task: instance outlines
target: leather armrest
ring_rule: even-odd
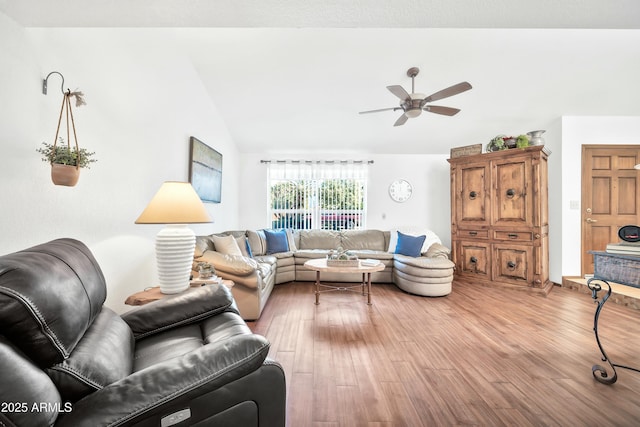
[[[197,322],[220,313],[231,310],[237,312],[233,304],[234,300],[228,288],[223,285],[215,284],[190,289],[182,293],[168,296],[157,301],[147,304],[123,314],[122,318],[130,327],[136,340],[173,328]]]
[[[197,397],[230,383],[254,371],[260,367],[268,354],[269,342],[261,335],[250,334],[235,336],[227,340],[203,346],[179,358],[171,359],[134,373],[127,377],[87,396],[74,404],[71,412],[62,415],[55,426],[73,426],[128,425],[145,420],[154,425],[160,425],[159,419],[180,408],[189,406],[189,402]],[[209,414],[191,414],[206,418]],[[199,419],[192,419],[190,423],[197,423]]]

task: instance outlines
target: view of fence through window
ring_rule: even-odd
[[[342,162],[332,163],[306,163],[269,164],[269,196],[271,228],[311,229],[330,229],[334,230],[351,229],[361,229],[366,227],[366,165]]]

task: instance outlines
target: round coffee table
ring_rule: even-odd
[[[321,292],[340,291],[354,291],[355,288],[361,288],[362,295],[367,295],[367,304],[371,306],[371,273],[384,270],[384,265],[381,261],[376,265],[363,265],[361,260],[357,266],[328,266],[326,258],[307,260],[303,265],[308,269],[316,271],[315,291],[316,305],[319,305],[319,296]],[[362,282],[360,285],[348,286],[335,286],[320,283],[320,272],[347,273],[362,273]],[[321,291],[320,288],[321,286],[328,289]]]

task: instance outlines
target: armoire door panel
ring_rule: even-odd
[[[487,191],[488,187],[487,180],[489,178],[487,165],[480,165],[478,166],[468,166],[460,168],[460,178],[461,188],[458,189],[460,196],[458,219],[460,224],[469,223],[484,223],[488,221]]]
[[[495,166],[494,185],[495,191],[493,200],[492,223],[496,225],[507,223],[512,223],[531,224],[530,199],[530,195],[527,194],[527,184],[530,180],[529,174],[530,168],[530,159],[522,159],[503,163],[497,163]]]

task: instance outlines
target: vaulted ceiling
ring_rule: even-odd
[[[638,80],[640,72],[640,3],[636,0],[542,0],[538,1],[364,0],[338,1],[254,0],[246,1],[98,0],[0,0],[0,11],[25,27],[131,27],[176,28],[172,34],[190,57],[209,94],[220,111],[230,133],[241,151],[282,153],[304,151],[394,153],[448,153],[451,147],[486,142],[497,134],[516,134],[552,126],[563,115],[640,115]],[[411,93],[411,81],[405,72],[414,65],[421,70],[415,80],[416,92],[429,94],[462,81],[469,81],[474,89],[435,103],[463,110],[453,117],[425,113],[402,126],[392,127],[401,112],[389,111],[359,116],[359,111],[398,106],[399,100],[385,88],[389,85],[400,85]]]

